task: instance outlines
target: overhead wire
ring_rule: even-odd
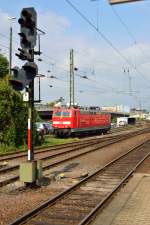
[[[64,67],[59,66],[55,64],[54,66],[62,71],[63,70],[66,74],[66,72],[69,73],[69,70],[65,69],[64,68]],[[83,78],[85,71],[81,71],[80,73],[77,73],[76,71],[75,75],[81,77],[79,78]],[[66,76],[62,76],[58,75],[60,76],[56,76],[62,78],[62,79],[58,79],[58,80],[66,83],[70,81],[66,80],[63,80],[63,78],[66,78]],[[113,93],[115,91],[116,93],[116,89],[112,87],[108,86],[109,87],[104,87],[110,90],[110,88]],[[53,63],[49,61],[47,61],[42,59],[42,62],[48,65]],[[5,45],[0,44],[0,46],[5,47],[8,51],[9,49],[9,47]],[[95,80],[89,79],[90,78],[86,79],[86,80],[97,83],[97,81]],[[98,86],[97,88],[94,84],[92,88],[96,89],[95,88],[99,89],[98,88]],[[47,79],[48,77],[48,75],[44,75],[46,76]],[[108,90],[103,90],[106,91],[108,92]],[[12,50],[16,51],[15,49]],[[81,72],[83,73],[82,75]],[[37,58],[36,60],[38,60]]]
[[[113,12],[116,16],[120,22],[126,30],[130,37],[133,41],[134,43],[137,47],[141,53],[143,55],[147,57],[148,58],[150,58],[150,56],[146,55],[142,48],[137,44],[139,44],[135,38],[133,34],[127,25],[123,20],[116,10],[114,6],[110,5],[112,6],[110,6]]]
[[[98,82],[96,82],[96,85],[92,86],[86,83],[86,86],[83,87],[86,87],[94,89],[95,92],[96,90],[99,91],[105,91],[105,93],[111,93],[122,94],[129,95],[130,92],[127,90],[118,90],[118,87],[117,89],[113,87],[106,85],[108,86],[104,85],[101,87],[98,86]],[[136,93],[139,91],[132,91],[132,93]],[[87,82],[91,80],[86,79],[87,81]]]
[[[117,47],[115,47],[113,43],[105,36],[107,35],[104,35],[101,31],[96,28],[98,27],[94,25],[80,10],[69,0],[65,0],[66,3],[71,6],[72,9],[82,17],[82,19],[83,19],[95,30],[108,45],[111,46],[112,49],[123,59],[124,59],[124,61],[134,69],[137,73],[138,74],[146,81],[150,82],[150,80],[145,77],[144,74],[141,73],[136,67],[137,66],[135,66],[122,54]]]
[[[9,49],[9,47],[4,45],[0,44],[2,46],[8,49]],[[83,75],[82,75],[78,73],[79,74],[75,74],[81,77],[82,79]],[[48,64],[55,64],[49,61],[49,62],[46,63]],[[42,55],[44,55],[48,58],[50,58],[48,55],[44,54]],[[5,35],[2,36],[6,38],[9,39],[6,35]],[[67,70],[63,70],[68,73],[70,72]],[[93,81],[94,80],[88,79],[89,81]],[[113,90],[115,89],[111,87],[107,87],[113,89]],[[12,50],[17,51],[15,49]],[[59,67],[57,66],[55,65],[55,67]],[[63,81],[66,82],[68,81]],[[95,82],[97,82],[96,80]],[[94,86],[93,88],[95,88]],[[2,34],[1,33],[1,35],[2,35]],[[14,41],[14,40],[13,39],[13,41]],[[16,43],[17,43],[17,42],[16,41]],[[42,61],[43,61],[43,60],[42,59]],[[61,69],[62,71],[62,68]]]
[[[58,60],[51,57],[44,53],[41,54],[46,57],[46,58],[51,60],[47,61],[47,65],[49,65],[54,66],[58,61]],[[102,62],[100,60],[98,61],[104,64],[111,66],[113,66],[116,67],[114,66],[118,67],[118,65],[115,65],[109,64],[106,62],[102,61]],[[8,36],[1,33],[0,32],[0,36],[2,36],[4,38],[9,40],[9,37]],[[1,46],[9,50],[9,47],[4,45],[0,44]],[[19,46],[19,42],[18,42],[14,40],[12,40],[12,42],[18,44]],[[12,50],[17,52],[17,50],[13,48],[14,49]],[[46,61],[45,59],[45,63],[46,65]],[[86,71],[81,71],[84,72]],[[42,60],[43,62],[43,59]]]
[[[97,84],[98,82],[97,80],[93,80],[89,78],[85,79],[84,78],[84,71],[79,72],[81,73],[77,72],[75,72],[75,76],[77,76],[84,79],[81,80],[86,80],[90,82],[93,82]],[[111,90],[109,89],[111,89],[113,93],[113,91],[118,93],[121,92],[121,91],[116,92],[118,91],[116,89],[112,87],[107,85],[106,87],[105,85],[106,90],[104,91],[108,91],[107,92]],[[64,72],[69,74],[70,71],[66,69],[63,68],[63,67],[55,65],[56,68],[61,69],[61,71],[63,70]],[[95,88],[99,89],[100,88],[96,86],[98,85],[93,85],[92,89],[93,87],[95,90]],[[65,76],[60,76],[60,75],[56,77],[60,78],[58,77],[65,78],[67,77]],[[46,60],[42,60],[43,63],[47,64],[49,63],[44,61]],[[69,82],[69,80],[62,80],[65,82]],[[124,95],[125,93],[128,94],[127,91],[124,91]],[[86,86],[90,87],[92,86],[90,86],[86,84]],[[47,76],[46,76],[47,78],[49,77]],[[56,72],[51,72],[54,73]]]
[[[48,61],[46,64],[46,62],[44,59],[46,65],[47,64],[50,65],[48,64],[54,65],[56,66],[54,67],[59,67],[57,66],[55,64],[56,64],[56,60],[55,59],[55,63],[53,62]],[[0,37],[1,36],[6,39],[9,40],[9,37],[0,33]],[[8,46],[1,44],[0,45],[0,46],[5,47],[3,48],[7,49],[8,52],[9,50],[9,46]],[[81,78],[84,76],[82,75],[78,73],[78,75],[76,72],[76,75],[81,77]],[[47,57],[49,60],[50,58],[50,57],[44,53],[43,55]],[[64,82],[68,82],[65,80],[57,79]],[[11,41],[14,42],[17,44],[19,43],[13,40]],[[69,73],[69,71],[64,69],[65,72]],[[12,50],[15,51],[17,50],[13,48]],[[88,79],[89,81],[93,81],[94,80]],[[62,67],[60,67],[58,68],[61,68],[62,71]],[[107,90],[102,91],[104,92]],[[47,76],[46,76],[47,78],[49,77]],[[94,87],[93,87],[94,89],[96,88]],[[84,72],[86,71],[81,71]],[[67,83],[66,85],[68,86]]]

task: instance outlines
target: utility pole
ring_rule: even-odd
[[[9,39],[9,75],[11,75],[12,61],[12,35],[13,31],[12,26],[12,20],[15,20],[17,18],[15,17],[8,17],[8,18],[10,21],[10,32],[9,36],[10,34]]]
[[[126,69],[128,70],[124,69],[124,73],[127,73],[129,82],[129,94],[131,97],[133,93],[132,88],[132,77],[131,77],[129,68]]]
[[[29,84],[29,96],[28,113],[28,161],[33,161],[34,159],[34,142],[33,144],[34,136],[34,78]],[[31,52],[31,61],[34,62],[34,49],[32,49]]]
[[[69,102],[70,108],[73,104],[74,106],[75,101],[74,88],[74,52],[72,48],[70,51],[70,102],[69,100],[70,104]]]
[[[41,101],[41,78],[46,76],[42,74],[37,74],[36,76],[38,79],[39,93],[39,99],[38,100],[34,100],[34,102],[36,102],[40,103]]]
[[[41,102],[41,93],[40,80],[40,75],[39,77],[39,102]]]
[[[12,59],[12,25],[10,28],[10,40],[9,53],[9,74],[11,75]]]
[[[132,95],[132,85],[131,81],[132,83],[132,78],[130,74],[129,68],[128,67],[127,74],[128,72],[129,85],[129,91],[131,97]]]
[[[33,132],[34,128],[33,124],[34,114],[33,109],[34,111],[34,79],[29,85],[29,97],[28,112],[28,161],[33,161],[34,159],[34,155],[33,142],[34,136]]]

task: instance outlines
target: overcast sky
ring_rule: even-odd
[[[117,5],[113,7],[109,5],[107,0],[92,1],[88,0],[70,0],[83,15],[97,28],[98,32],[95,30],[76,12],[70,6],[65,0],[45,0],[41,1],[35,0],[1,0],[0,11],[0,52],[4,54],[8,57],[9,49],[9,34],[10,22],[7,17],[15,16],[17,19],[12,22],[13,32],[13,66],[17,65],[21,66],[24,62],[18,59],[15,55],[19,46],[19,37],[17,34],[19,30],[18,18],[23,7],[35,7],[38,17],[38,27],[46,32],[46,36],[41,36],[41,45],[43,54],[39,57],[43,60],[38,63],[39,69],[39,73],[48,76],[53,75],[59,79],[51,79],[46,77],[41,79],[41,96],[44,102],[50,102],[62,96],[68,103],[69,99],[69,52],[72,47],[74,50],[74,57],[75,65],[78,69],[75,75],[75,101],[81,105],[97,105],[101,106],[112,105],[121,105],[133,107],[137,107],[141,104],[143,108],[150,109],[150,102],[149,100],[150,92],[150,30],[149,26],[150,20],[150,1],[143,1],[127,4]],[[38,98],[38,81],[36,77],[35,82],[35,97]],[[83,79],[82,76],[87,76],[89,79]],[[108,40],[103,40],[102,36]],[[50,73],[46,72],[50,69]],[[51,89],[49,85],[53,86]]]

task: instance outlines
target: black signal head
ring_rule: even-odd
[[[21,82],[14,80],[9,80],[9,82],[13,89],[17,91],[22,91],[24,88],[23,84]]]

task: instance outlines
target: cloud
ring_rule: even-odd
[[[0,30],[2,33],[6,33],[6,31],[8,31],[9,24],[9,20],[7,19],[11,16],[7,13],[6,12],[2,12],[1,8],[0,10],[0,19],[1,23]]]
[[[46,32],[47,36],[50,34],[53,36],[55,36],[61,34],[67,30],[70,26],[70,23],[68,19],[67,21],[67,18],[61,16],[53,12],[48,11],[50,12],[45,12],[40,14],[38,18],[38,26],[42,28]]]
[[[89,104],[100,105],[121,104],[130,105],[137,104],[134,97],[130,96],[129,85],[129,75],[126,71],[124,74],[124,69],[129,68],[130,75],[132,78],[132,90],[135,91],[134,95],[140,95],[147,91],[150,85],[148,82],[149,78],[149,66],[147,65],[148,57],[144,54],[148,48],[150,50],[150,45],[146,43],[142,43],[135,45],[134,44],[126,49],[122,48],[121,54],[129,60],[131,64],[136,65],[137,70],[144,74],[143,76],[130,66],[110,48],[92,41],[87,36],[83,36],[80,34],[75,34],[68,31],[73,27],[70,21],[63,23],[59,22],[64,19],[64,18],[50,12],[48,12],[46,17],[41,17],[42,23],[45,24],[48,17],[47,21],[50,21],[47,28],[47,35],[43,39],[42,46],[45,53],[51,57],[50,62],[54,63],[54,66],[49,65],[52,71],[52,73],[59,77],[63,76],[64,79],[68,81],[68,84],[52,79],[47,79],[43,80],[43,96],[46,102],[63,95],[68,102],[69,96],[69,71],[69,53],[70,48],[74,48],[75,62],[75,66],[79,69],[77,73],[85,75],[84,70],[89,78],[89,80],[86,80],[76,75],[76,84],[75,88],[76,94],[76,101],[82,105]],[[48,83],[52,84],[54,88],[47,88]],[[50,61],[44,55],[42,56],[45,60]],[[43,72],[46,68],[48,65],[43,67]],[[95,74],[91,73],[93,69]],[[51,19],[54,15],[55,19]],[[55,18],[58,16],[58,20]],[[141,62],[143,66],[140,66]]]
[[[65,97],[66,101],[69,101],[69,52],[72,47],[74,49],[75,65],[78,69],[77,74],[75,80],[76,100],[79,104],[84,105],[92,104],[97,105],[121,104],[128,105],[134,104],[134,99],[129,94],[129,74],[123,70],[129,68],[132,79],[132,89],[138,91],[143,94],[147,94],[148,87],[150,84],[145,80],[150,80],[149,76],[150,68],[148,57],[145,53],[150,51],[150,45],[147,43],[140,43],[136,45],[133,45],[125,49],[122,46],[121,54],[127,58],[145,76],[143,78],[137,71],[130,66],[116,53],[108,46],[102,45],[100,40],[92,41],[88,36],[81,33],[75,33],[72,29],[72,23],[65,17],[59,15],[51,11],[41,12],[38,17],[38,27],[46,32],[46,35],[41,35],[41,50],[43,53],[40,57],[43,61],[40,62],[36,60],[38,63],[39,69],[39,73],[45,74],[47,76],[51,74],[59,78],[60,79],[41,78],[41,95],[45,103],[46,102],[53,101],[61,96]],[[13,49],[13,65],[23,65],[23,62],[14,56],[14,54],[19,46],[19,37],[17,34],[19,31],[19,26],[16,20],[13,24]],[[0,34],[4,34],[8,37],[10,23],[8,19],[9,14],[4,12],[0,11],[0,22],[1,20]],[[9,47],[9,39],[0,36],[0,43]],[[35,82],[35,96],[38,97],[38,81],[36,77]],[[2,47],[3,51],[6,51],[6,55],[8,55],[8,49]],[[84,74],[89,78],[88,80],[81,78]],[[46,72],[51,69],[51,73]],[[52,88],[48,87],[53,84]]]

